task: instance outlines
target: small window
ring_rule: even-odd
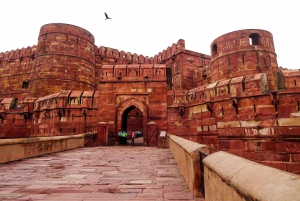
[[[217,53],[217,48],[218,50],[217,44],[214,44],[212,47],[212,51],[211,49],[212,55],[218,54]]]
[[[260,35],[256,33],[252,33],[254,34],[250,34],[249,37],[249,44],[252,45],[260,45]]]
[[[23,81],[22,84],[22,89],[28,89],[29,83],[28,81]]]

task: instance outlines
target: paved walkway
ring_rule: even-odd
[[[4,164],[0,164],[0,200],[70,200],[74,201],[105,200],[154,200],[158,201],[165,200],[194,200],[183,177],[180,173],[179,169],[169,150],[154,147],[134,146],[126,146],[90,147],[76,149],[23,160]]]

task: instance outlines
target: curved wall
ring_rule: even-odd
[[[219,37],[212,42],[210,47],[211,49],[211,64],[210,66],[211,82],[214,82],[226,79],[231,78],[237,77],[249,74],[265,73],[269,74],[273,74],[273,70],[277,70],[278,67],[272,34],[268,31],[256,29],[248,29],[244,30],[241,30],[228,33]]]
[[[94,90],[95,86],[95,48],[93,35],[84,29],[73,25],[54,23],[56,24],[48,24],[41,27],[38,42],[36,62],[33,68],[29,86],[28,93],[33,96],[38,97],[57,92],[61,90]]]

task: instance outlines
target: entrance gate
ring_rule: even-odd
[[[158,125],[154,122],[153,121],[148,123],[147,124],[147,146],[152,145],[157,145],[158,143],[157,138],[158,140],[157,136],[158,132]]]
[[[86,125],[85,128],[85,146],[91,147],[92,146],[103,146],[107,145],[107,123],[103,122],[101,122],[97,124]]]
[[[117,140],[118,138],[117,133],[118,133],[122,130],[126,130],[128,134],[131,134],[131,130],[137,131],[136,130],[142,131],[144,139],[142,144],[146,145],[147,143],[146,138],[147,140],[147,132],[148,112],[148,107],[146,103],[142,97],[140,97],[141,100],[134,98],[129,98],[120,103],[117,107],[116,114],[116,127],[115,133]],[[134,118],[138,117],[140,119],[138,125],[138,127],[134,127],[132,123],[131,124],[127,129],[128,124],[126,123],[131,122],[124,118],[128,118],[128,114],[131,114],[130,117]],[[132,116],[131,111],[135,111],[134,114],[139,113],[135,116],[137,117]]]

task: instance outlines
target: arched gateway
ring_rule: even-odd
[[[116,111],[117,117],[117,121],[116,129],[117,129],[115,133],[117,133],[122,130],[126,130],[129,134],[132,130],[138,130],[142,131],[144,135],[144,139],[143,144],[146,144],[147,136],[145,136],[147,130],[148,114],[148,107],[146,102],[144,101],[139,100],[135,98],[129,98],[118,104],[116,109],[118,110]]]

